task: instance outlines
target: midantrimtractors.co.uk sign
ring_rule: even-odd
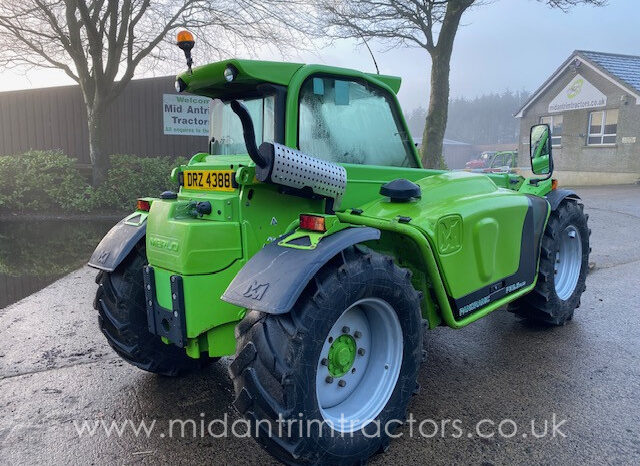
[[[582,76],[578,74],[572,80],[550,103],[548,109],[550,113],[601,107],[605,107],[607,101],[606,96]]]
[[[207,136],[209,131],[209,111],[210,99],[205,97],[170,94],[163,94],[163,122],[165,135],[176,135]]]

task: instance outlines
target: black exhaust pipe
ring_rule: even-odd
[[[233,99],[230,103],[232,109],[236,115],[240,118],[242,125],[245,144],[249,155],[254,162],[262,169],[267,168],[268,162],[258,149],[256,143],[254,126],[250,115],[246,106],[238,101]]]

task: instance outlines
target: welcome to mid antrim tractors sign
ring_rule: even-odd
[[[165,135],[176,135],[207,136],[209,131],[209,111],[210,99],[205,97],[170,94],[163,94],[163,122]]]
[[[578,73],[572,80],[550,103],[548,109],[550,113],[591,108],[605,107],[607,99],[605,95]]]

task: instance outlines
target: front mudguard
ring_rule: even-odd
[[[556,189],[549,192],[545,197],[549,203],[552,211],[556,211],[560,204],[564,199],[579,200],[580,198],[574,191],[567,189]]]
[[[142,214],[138,212],[127,217],[119,222],[108,232],[95,249],[88,263],[88,266],[108,272],[113,272],[134,248],[137,243],[145,237],[146,233],[146,214]],[[140,219],[135,217],[140,214]]]
[[[353,227],[344,229],[322,239],[314,249],[301,249],[278,245],[278,240],[270,243],[252,257],[238,273],[221,297],[222,300],[240,307],[272,314],[283,314],[289,312],[313,276],[332,258],[348,247],[366,241],[380,239],[380,230],[369,227]]]

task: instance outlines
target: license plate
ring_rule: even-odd
[[[184,171],[183,176],[183,185],[185,189],[216,191],[234,191],[237,186],[235,179],[235,172],[232,170],[199,170],[197,171]]]

